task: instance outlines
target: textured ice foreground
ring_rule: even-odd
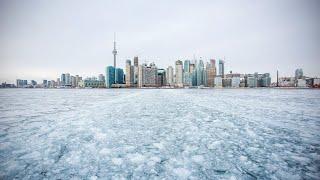
[[[122,179],[255,179],[320,179],[320,90],[233,89],[214,90],[198,89],[164,90],[112,89],[70,90],[56,89],[0,89],[0,179],[46,179]]]

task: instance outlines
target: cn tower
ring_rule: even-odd
[[[114,48],[112,52],[114,57],[114,67],[116,70],[116,58],[117,52],[116,47],[115,36],[115,32],[114,35]]]

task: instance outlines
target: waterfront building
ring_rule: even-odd
[[[157,86],[160,87],[165,86],[167,84],[166,81],[166,71],[163,69],[158,69],[157,72],[158,70],[157,74],[158,72],[157,81]]]
[[[299,69],[296,69],[295,72],[295,77],[296,81],[298,79],[303,79],[303,71],[300,67]]]
[[[43,80],[42,86],[43,88],[47,88],[48,86],[48,81],[47,80]]]
[[[320,85],[320,78],[313,78],[312,86],[314,87],[318,87],[319,89]]]
[[[219,62],[219,75],[222,77],[224,77],[224,66],[225,62],[224,61],[220,59]]]
[[[139,66],[138,81],[138,86],[141,87],[156,87],[157,85],[157,79],[158,75],[157,68],[154,63],[152,63],[148,66],[147,64],[143,64]]]
[[[196,82],[197,86],[205,85],[204,84],[204,64],[202,60],[200,59],[198,64],[196,68]]]
[[[189,72],[192,73],[195,69],[195,64],[191,63],[189,67]]]
[[[60,87],[61,85],[61,83],[60,78],[57,78],[56,83],[57,83],[57,87]]]
[[[257,87],[257,79],[255,75],[251,74],[250,74],[246,76],[247,82],[247,87],[248,87],[252,88]]]
[[[84,88],[104,88],[105,86],[105,81],[104,79],[100,79],[95,77],[90,77],[86,78],[84,80],[80,80],[78,84],[79,84],[79,87]]]
[[[78,75],[74,76],[76,77],[76,87],[79,87],[79,83],[82,79],[83,78]],[[102,76],[99,75],[99,78],[104,78],[102,79],[101,80],[105,81],[105,77],[102,73]]]
[[[25,80],[17,79],[16,82],[16,87],[18,88],[22,88],[27,87],[28,83],[27,80]]]
[[[111,88],[112,84],[115,84],[115,68],[112,66],[107,66],[106,68],[105,83],[105,84],[107,88]]]
[[[185,72],[184,74],[183,81],[184,81],[183,85],[186,86],[192,86],[192,73],[189,72]]]
[[[220,76],[216,76],[214,79],[214,87],[216,87],[221,88],[222,86],[222,78]]]
[[[63,74],[61,74],[61,86],[65,86],[66,82],[66,76],[63,72]]]
[[[34,80],[31,80],[31,84],[32,86],[36,86],[37,84],[38,83]]]
[[[232,77],[231,80],[231,87],[236,88],[240,87],[240,76],[238,77]]]
[[[129,87],[133,86],[134,80],[134,66],[131,65],[131,60],[127,60],[126,63],[126,77],[125,75],[126,79],[125,77],[126,86]]]
[[[225,87],[231,87],[232,85],[232,78],[228,77],[224,77],[223,79],[222,77],[222,86]]]
[[[258,77],[259,85],[257,86],[262,87],[270,87],[271,83],[271,78],[269,73],[265,73],[263,74],[259,74]]]
[[[185,60],[184,63],[184,73],[190,73],[190,60]]]
[[[98,79],[100,81],[105,81],[105,76],[103,74],[99,74]]]
[[[76,77],[75,76],[71,76],[71,87],[76,87]]]
[[[182,61],[178,60],[175,63],[175,86],[179,87],[183,87],[183,66]]]
[[[66,86],[70,87],[71,85],[71,77],[70,73],[66,73],[65,76],[65,86]]]
[[[0,87],[1,88],[14,88],[17,87],[13,84],[8,84],[5,82],[1,84]]]
[[[167,81],[167,85],[169,86],[173,86],[174,85],[174,81],[173,77],[174,79],[173,71],[173,67],[171,66],[170,65],[167,69],[167,74],[166,72],[167,79],[166,77]]]
[[[279,86],[282,87],[294,87],[295,85],[295,77],[280,77],[278,81]]]
[[[134,59],[134,85],[137,86],[138,82],[138,73],[139,75],[138,68],[139,64],[138,63],[138,56],[135,56]]]
[[[119,68],[116,68],[115,71],[115,84],[124,84],[124,73],[123,69]]]
[[[207,86],[210,87],[214,87],[214,81],[216,74],[216,65],[215,67],[216,61],[213,59],[211,59],[209,64],[207,68],[206,67],[207,81]]]
[[[307,84],[305,79],[297,79],[297,87],[307,87]]]

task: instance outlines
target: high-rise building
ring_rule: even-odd
[[[112,84],[115,84],[115,68],[112,66],[107,66],[106,68],[105,83],[105,84],[107,88],[111,88]]]
[[[105,76],[103,74],[99,74],[98,79],[98,81],[105,81]]]
[[[47,80],[43,80],[42,87],[47,88],[48,86],[48,81]]]
[[[296,69],[295,72],[295,78],[298,79],[302,79],[303,77],[303,71],[300,67],[299,69]]]
[[[184,72],[183,81],[184,81],[183,85],[184,83],[184,86],[192,86],[192,73],[188,72]]]
[[[197,81],[196,79],[197,86],[205,85],[204,84],[204,64],[202,60],[200,59],[198,64],[196,68],[196,75]]]
[[[68,73],[66,73],[65,76],[65,86],[69,86],[70,88],[71,84],[71,75]]]
[[[119,68],[116,68],[115,73],[115,84],[124,84],[124,73],[123,69]]]
[[[66,82],[66,75],[65,74],[61,74],[61,86],[65,86]]]
[[[219,75],[222,77],[224,77],[224,63],[226,63],[222,60],[219,60]]]
[[[256,75],[254,74],[249,74],[247,75],[246,76],[246,83],[247,81],[246,85],[247,83],[246,87],[248,87],[253,88],[258,86],[257,83],[258,85],[258,80]]]
[[[74,76],[76,77],[76,87],[79,87],[79,83],[82,79],[83,78],[78,75]],[[100,78],[103,78],[103,81],[105,81],[105,77],[104,76]]]
[[[138,73],[139,75],[138,68],[139,65],[138,60],[138,56],[135,56],[134,59],[134,79],[133,77],[135,86],[138,84]]]
[[[126,80],[125,78],[126,82],[126,86],[129,87],[133,86],[134,80],[134,66],[131,66],[131,60],[127,60],[126,63]]]
[[[157,81],[158,75],[157,68],[154,63],[152,63],[148,66],[147,64],[140,65],[139,67],[139,71],[138,78],[139,76],[138,85],[140,87],[156,87],[157,85]]]
[[[175,85],[178,87],[183,87],[183,65],[182,61],[178,60],[177,60],[175,64],[175,77],[176,77],[175,81]]]
[[[76,81],[76,77],[75,76],[71,76],[71,85],[72,87],[76,87],[77,85]]]
[[[38,83],[34,80],[31,80],[31,84],[32,86],[36,86],[37,84]]]
[[[167,69],[167,74],[166,72],[167,79],[166,77],[167,81],[167,85],[169,86],[173,86],[174,85],[174,81],[173,77],[174,79],[173,71],[173,67],[171,66],[170,65]]]
[[[186,73],[190,73],[190,60],[185,60],[184,63],[184,72]]]
[[[166,84],[166,71],[163,69],[158,69],[157,72],[158,73],[157,80],[157,85],[158,87],[165,86]]]
[[[214,59],[211,59],[209,64],[207,68],[206,67],[207,77],[207,83],[208,87],[214,87],[214,81],[216,74],[216,68],[215,63],[216,63]]]
[[[56,83],[57,83],[57,87],[58,85],[60,88],[61,84],[60,78],[57,78]]]
[[[184,65],[183,82],[184,86],[192,86],[192,74],[190,70],[190,60],[186,60],[184,61]]]
[[[195,64],[191,63],[190,62],[189,71],[191,74],[195,69]]]
[[[28,83],[27,80],[25,80],[17,79],[16,82],[16,86],[19,88],[27,87]]]

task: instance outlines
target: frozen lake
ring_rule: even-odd
[[[144,89],[4,89],[0,89],[0,179],[100,179],[203,179],[319,179],[320,175],[320,90],[233,89]]]

